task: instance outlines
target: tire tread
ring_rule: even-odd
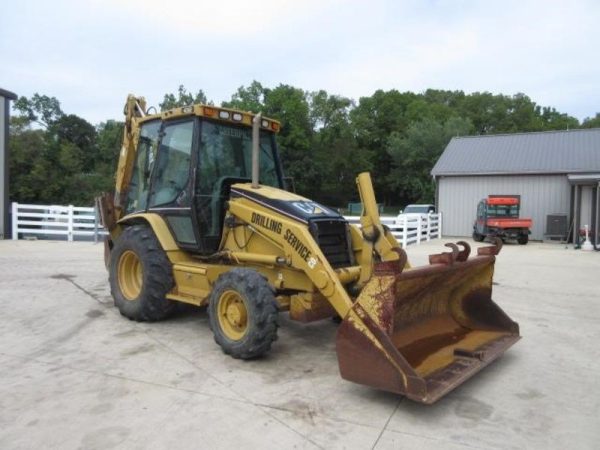
[[[171,264],[153,232],[148,226],[139,224],[126,228],[116,242],[111,254],[109,276],[112,297],[115,305],[123,316],[138,322],[151,322],[161,320],[167,317],[174,308],[174,303],[165,297],[174,285]],[[119,287],[117,276],[119,256],[126,250],[132,250],[137,254],[142,264],[144,273],[142,291],[137,300],[127,300],[122,294]]]
[[[208,311],[210,324],[213,331],[215,342],[222,348],[223,352],[237,359],[251,359],[261,356],[269,351],[273,342],[277,339],[278,319],[278,308],[275,298],[275,291],[265,276],[251,269],[235,268],[219,276],[210,295]],[[222,292],[227,289],[233,289],[245,297],[251,319],[248,331],[241,341],[232,341],[225,336],[219,326],[217,315],[217,304]]]

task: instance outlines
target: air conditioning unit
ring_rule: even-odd
[[[557,239],[566,240],[568,231],[568,214],[564,213],[547,214],[545,237],[549,239]]]

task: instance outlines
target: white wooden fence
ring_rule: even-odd
[[[99,222],[98,214],[93,207],[79,207],[73,206],[20,204],[13,201],[12,206],[12,239],[17,240],[21,235],[66,236],[68,241],[73,241],[74,237],[81,236],[93,237],[97,243],[99,235],[106,234]]]
[[[75,237],[80,236],[93,237],[96,243],[100,235],[106,234],[99,222],[98,212],[92,207],[78,207],[72,206],[19,204],[15,202],[12,205],[12,239],[17,240],[20,235],[65,236],[68,241],[73,241]],[[381,222],[389,228],[396,239],[401,243],[403,247],[441,237],[442,218],[441,214],[427,214],[429,215],[409,218],[402,215],[395,217],[381,217]],[[360,216],[344,216],[349,223],[360,225]]]
[[[401,215],[394,217],[380,217],[381,223],[389,228],[396,239],[401,243],[403,247],[413,244],[419,245],[422,241],[429,241],[432,239],[441,238],[442,222],[442,217],[441,213],[431,213],[426,215],[415,217],[408,217]],[[360,226],[360,216],[344,216],[349,222]]]

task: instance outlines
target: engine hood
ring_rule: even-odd
[[[252,188],[248,182],[243,184],[234,184],[231,188],[231,199],[243,197],[255,202],[286,216],[303,223],[308,223],[309,221],[323,219],[343,219],[343,216],[336,211],[304,197],[276,188],[262,185],[257,188]]]

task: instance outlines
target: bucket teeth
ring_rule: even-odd
[[[457,245],[453,243],[446,243],[445,246],[451,249],[451,252],[444,252],[437,254],[433,254],[429,256],[429,264],[437,264],[452,265],[456,261],[459,256],[459,250]]]
[[[457,257],[457,261],[462,262],[466,261],[470,255],[471,249],[470,245],[467,242],[463,241],[458,241],[457,244],[458,245],[463,247],[463,250],[460,251]]]
[[[499,254],[503,246],[503,243],[501,239],[497,237],[492,238],[494,245],[491,246],[481,247],[477,249],[479,256],[494,256]]]
[[[452,250],[449,252],[445,252],[429,255],[429,264],[438,264],[451,265],[457,262],[466,262],[471,252],[471,246],[466,241],[459,241],[456,243],[447,243],[444,245]],[[493,238],[493,245],[479,248],[477,250],[477,256],[494,256],[499,254],[503,244],[500,238]],[[458,248],[462,246],[462,251]]]

